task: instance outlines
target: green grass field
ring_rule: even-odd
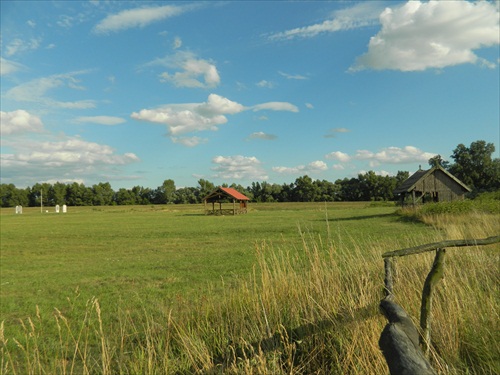
[[[291,204],[252,205],[250,214],[244,215],[216,217],[204,215],[201,206],[181,205],[163,206],[71,207],[67,214],[41,213],[39,209],[25,209],[23,215],[15,215],[13,209],[3,209],[1,219],[1,320],[11,321],[34,313],[36,304],[43,309],[62,308],[77,295],[84,301],[95,295],[106,308],[115,306],[118,300],[133,306],[169,305],[180,299],[191,301],[193,296],[209,293],[223,285],[231,285],[234,279],[249,275],[255,262],[255,245],[264,242],[278,246],[301,247],[301,231],[326,238],[328,227],[336,236],[372,238],[377,241],[392,238],[402,238],[411,231],[426,231],[423,225],[408,225],[397,220],[394,207],[380,207],[366,208],[367,203],[355,204],[306,204],[295,203]]]
[[[14,209],[1,209],[0,310],[4,350],[2,373],[16,373],[14,363],[25,361],[18,367],[33,372],[33,362],[59,373],[155,373],[160,368],[167,373],[190,373],[198,350],[190,340],[188,345],[181,338],[199,324],[200,314],[213,326],[216,312],[223,314],[216,305],[233,306],[235,297],[266,284],[265,274],[276,272],[283,266],[282,277],[286,272],[287,263],[292,268],[311,261],[309,247],[335,248],[337,269],[330,273],[348,274],[349,280],[364,279],[367,274],[356,274],[348,259],[354,259],[371,277],[366,289],[381,290],[383,278],[382,252],[417,245],[439,236],[442,231],[414,221],[403,220],[395,214],[396,207],[371,205],[366,203],[284,203],[282,204],[251,204],[249,214],[234,216],[204,216],[202,207],[190,205],[95,207],[70,207],[67,214],[42,213],[36,208],[25,209],[22,215],[14,215]],[[82,331],[90,310],[95,311],[94,299],[98,300],[100,331],[108,344],[101,347],[102,365],[90,369],[82,355],[61,354],[61,346],[68,347],[68,342],[81,343],[72,335]],[[149,336],[141,345],[159,351],[165,350],[164,358],[151,364],[152,359],[143,353],[145,363],[133,353],[121,353],[117,343],[140,332],[147,333],[153,322],[162,322],[165,318],[182,321],[176,327],[177,349],[168,353],[170,329],[159,323],[162,340],[155,346]],[[44,344],[43,355],[27,360],[29,333],[33,336],[43,335]],[[211,339],[203,327],[204,342],[216,341],[208,346],[219,352],[225,344],[218,341],[217,336],[229,336],[214,329]],[[302,319],[290,313],[289,318],[275,316],[276,326]],[[256,363],[251,371],[240,366],[233,369],[233,373],[257,373],[260,365]],[[327,251],[318,251],[319,257],[326,262],[332,261],[332,254]],[[61,338],[61,321],[68,321],[66,337],[66,341]],[[230,334],[240,338],[246,334],[237,330],[232,326]],[[376,307],[379,295],[376,291],[369,304]],[[234,319],[243,319],[245,314],[234,309]],[[267,365],[260,373],[277,373]],[[57,361],[64,356],[72,368]],[[90,347],[98,345],[89,338],[86,344]],[[182,345],[188,354],[178,354]],[[206,363],[215,361],[212,353]],[[89,353],[100,352],[95,346]],[[174,363],[178,358],[184,358],[182,363]],[[194,367],[203,370],[205,363]],[[127,364],[122,364],[123,358],[129,358]],[[283,284],[289,283],[288,277],[284,277]],[[286,306],[277,315],[285,314]],[[326,273],[330,272],[323,266],[319,266]],[[195,319],[190,323],[182,324],[186,320]],[[368,373],[360,370],[351,373]]]

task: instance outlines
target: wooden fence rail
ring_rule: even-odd
[[[428,360],[429,347],[431,340],[431,317],[433,294],[436,285],[443,276],[446,248],[453,247],[488,245],[500,242],[500,236],[494,236],[483,239],[470,239],[442,241],[384,253],[382,256],[384,260],[385,277],[384,281],[385,289],[385,295],[380,304],[381,311],[385,315],[389,322],[384,329],[379,340],[379,344],[392,375],[436,375],[435,371]],[[425,281],[422,294],[420,320],[420,334],[403,308],[394,302],[393,287],[393,269],[392,258],[417,254],[435,250],[436,253],[432,267]]]

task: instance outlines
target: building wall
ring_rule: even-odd
[[[450,201],[463,199],[465,191],[459,184],[442,171],[437,170],[417,183],[415,188],[416,192],[424,193],[428,193],[432,196],[437,196],[437,201]]]

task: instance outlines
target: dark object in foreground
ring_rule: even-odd
[[[388,297],[382,300],[380,304],[381,310],[389,322],[382,332],[379,342],[379,346],[382,351],[388,365],[391,375],[436,375],[436,373],[426,358],[419,345],[419,334],[413,323],[405,311]]]

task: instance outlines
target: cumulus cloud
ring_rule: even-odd
[[[187,51],[177,51],[174,55],[170,55],[165,57],[156,59],[143,65],[147,67],[156,65],[163,66],[173,70],[179,70],[173,73],[169,72],[163,72],[160,76],[161,81],[171,83],[177,87],[204,88],[212,88],[217,87],[220,83],[220,76],[216,67],[213,62],[203,59],[198,58],[194,53]]]
[[[384,148],[377,152],[366,150],[359,150],[353,155],[349,155],[340,151],[332,152],[324,156],[326,157],[324,158],[336,160],[342,163],[347,163],[355,160],[362,161],[368,161],[370,167],[374,167],[383,163],[388,164],[403,164],[421,162],[425,163],[436,154],[423,151],[416,147],[412,146],[406,146],[402,148],[396,147],[390,147]]]
[[[87,73],[86,71],[79,71],[64,74],[60,74],[39,78],[19,85],[7,91],[4,97],[20,102],[29,102],[42,104],[47,106],[71,109],[81,109],[94,108],[96,103],[92,100],[83,100],[71,102],[59,101],[46,96],[47,92],[61,87],[65,87],[77,90],[82,90],[83,88],[79,83],[78,76]]]
[[[305,174],[314,173],[318,173],[327,170],[328,168],[325,162],[317,160],[319,161],[314,161],[306,165],[301,165],[294,167],[285,167],[281,166],[272,168],[273,171],[282,174],[288,174],[307,173]]]
[[[500,43],[499,13],[498,6],[493,2],[481,1],[477,2],[459,1],[431,1],[427,2],[411,1],[398,8],[388,8],[379,16],[382,27],[379,33],[370,39],[367,53],[359,57],[350,70],[355,71],[368,68],[379,70],[388,69],[404,71],[420,71],[430,68],[441,68],[466,63],[479,63],[490,67],[496,65],[478,57],[473,51],[480,48],[496,45]]]
[[[351,159],[351,157],[347,154],[340,151],[335,151],[325,155],[325,158],[330,159],[336,160],[340,162],[349,162]]]
[[[239,179],[242,180],[267,180],[268,177],[263,169],[259,160],[255,157],[249,157],[238,155],[234,156],[217,156],[212,159],[212,163],[217,165],[211,169],[216,172],[214,177],[227,180]]]
[[[108,16],[98,23],[93,30],[95,33],[102,34],[121,31],[132,28],[144,27],[150,24],[179,15],[190,9],[191,8],[185,6],[165,5],[164,6],[150,7],[144,7],[126,10]]]
[[[117,125],[123,123],[127,120],[124,119],[119,117],[109,116],[83,116],[75,119],[75,121],[85,123],[93,123],[103,125],[110,125],[108,126]]]
[[[0,112],[0,132],[2,136],[24,133],[31,133],[33,132],[38,133],[43,131],[43,124],[40,118],[31,114],[24,110],[17,110],[10,112]]]
[[[134,153],[117,154],[111,146],[86,141],[78,137],[64,137],[54,140],[45,140],[3,141],[4,145],[13,150],[13,153],[5,153],[1,155],[2,176],[7,179],[17,175],[16,180],[36,181],[42,173],[48,179],[62,180],[67,179],[75,180],[97,175],[104,171],[140,161]]]
[[[134,119],[167,125],[169,136],[176,137],[182,134],[190,133],[209,130],[214,131],[219,129],[217,127],[228,122],[227,115],[234,115],[250,109],[257,110],[271,109],[277,111],[290,111],[294,112],[298,111],[295,106],[289,103],[265,103],[251,107],[247,107],[243,105],[216,94],[210,94],[206,102],[200,103],[171,104],[153,109],[143,109],[138,112],[134,112],[130,115]],[[176,138],[176,142],[195,146],[194,142],[181,142],[182,139]]]
[[[372,25],[376,23],[381,10],[379,2],[362,2],[352,7],[347,8],[334,12],[330,18],[320,23],[312,25],[300,27],[269,35],[268,39],[273,41],[282,40],[288,40],[298,38],[307,38],[314,37],[321,34],[330,33],[358,28]]]
[[[21,64],[5,59],[2,57],[0,57],[0,75],[2,76],[14,73],[15,72],[21,70],[26,68]]]
[[[419,162],[428,162],[429,159],[436,155],[433,153],[425,152],[413,146],[406,146],[402,148],[396,147],[391,147],[385,148],[377,152],[374,152],[366,150],[358,150],[354,158],[357,160],[367,160],[370,162],[370,166],[376,166],[382,163],[397,164],[401,164]]]
[[[227,119],[225,115],[230,114],[234,114],[242,111],[246,108],[238,103],[215,94],[210,94],[208,98],[207,102],[201,103],[173,104],[154,109],[144,109],[138,112],[132,113],[131,117],[135,119],[164,124],[168,126],[170,135],[176,135],[193,132],[207,130],[217,130],[219,125],[226,123]]]

